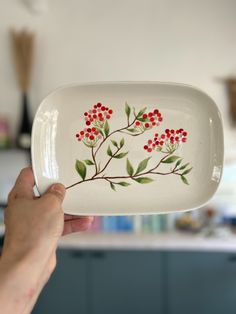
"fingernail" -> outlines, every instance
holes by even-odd
[[[58,183],[54,184],[51,186],[51,191],[55,192],[61,195],[62,196],[64,196],[65,192],[65,188],[62,184]]]

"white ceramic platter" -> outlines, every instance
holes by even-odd
[[[117,215],[162,213],[186,210],[200,207],[212,197],[219,184],[223,168],[223,133],[221,117],[216,105],[206,94],[195,88],[186,85],[163,83],[99,83],[71,86],[59,89],[52,93],[43,100],[35,117],[32,135],[32,162],[37,187],[41,195],[53,182],[61,182],[68,188],[63,206],[66,213],[85,215]]]

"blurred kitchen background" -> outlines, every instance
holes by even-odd
[[[30,164],[30,128],[33,117],[41,100],[50,92],[60,86],[74,82],[115,81],[170,81],[191,84],[208,93],[218,105],[224,121],[225,147],[225,167],[222,182],[215,196],[207,205],[192,212],[166,215],[117,217],[97,217],[91,230],[82,234],[75,234],[62,239],[59,246],[57,268],[42,294],[33,312],[37,314],[59,313],[74,314],[150,314],[236,314],[236,126],[236,0],[207,0],[203,1],[187,0],[122,0],[118,1],[104,0],[13,0],[0,2],[0,207],[1,245],[4,238],[3,209],[7,202],[7,196],[20,169]]]

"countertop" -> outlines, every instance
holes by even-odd
[[[63,237],[59,243],[59,247],[64,248],[96,249],[129,250],[176,250],[183,251],[181,250],[196,251],[207,251],[236,252],[236,236],[231,236],[227,238],[208,238],[198,235],[188,235],[180,233],[166,233],[153,235],[143,234],[104,234],[100,233],[98,234],[84,233],[82,234],[74,234]]]
[[[193,235],[184,233],[174,232],[170,233],[150,234],[108,233],[95,233],[85,232],[83,233],[76,233],[62,237],[59,243],[59,248],[70,249],[70,248],[77,249],[81,249],[124,250],[155,250],[188,251],[208,251],[231,252],[236,253],[236,236],[232,235],[222,238],[207,238],[202,235]],[[0,225],[0,235],[3,235],[4,231],[4,226]]]

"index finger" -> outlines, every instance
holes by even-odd
[[[12,190],[9,195],[9,200],[14,199],[19,197],[20,199],[21,197],[26,198],[33,199],[34,197],[33,188],[35,183],[33,173],[31,167],[27,167],[27,168],[22,169],[18,177]]]

